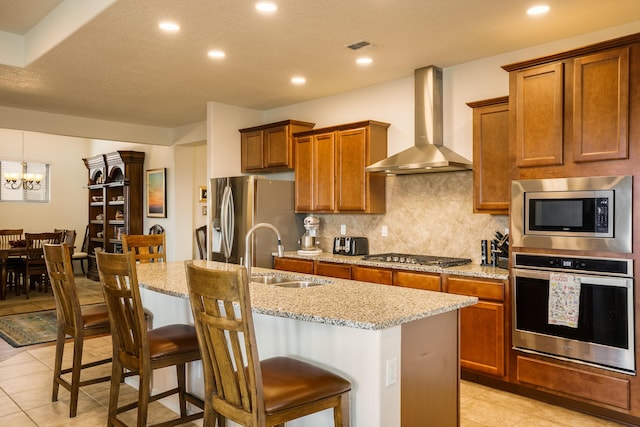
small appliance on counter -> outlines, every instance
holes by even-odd
[[[306,231],[299,240],[300,249],[296,252],[300,255],[317,255],[323,252],[319,246],[319,242],[317,238],[317,233],[320,223],[319,217],[311,216],[307,216],[304,220],[304,227]]]
[[[365,237],[356,237],[342,236],[334,238],[333,251],[334,254],[354,256],[359,255],[368,255],[369,251],[368,243],[368,239]]]

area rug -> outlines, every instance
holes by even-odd
[[[56,319],[56,310],[43,311],[28,313],[9,315],[0,317],[0,337],[12,346],[17,348],[47,342],[55,341],[57,336]]]

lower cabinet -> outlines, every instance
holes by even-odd
[[[354,265],[352,268],[352,276],[353,280],[368,282],[387,285],[393,285],[393,271],[388,269],[384,269],[372,267]]]
[[[393,274],[393,284],[397,286],[418,289],[434,291],[441,291],[441,274],[416,272],[400,271],[396,270]]]
[[[351,280],[351,264],[336,263],[321,261],[315,261],[314,272],[315,275],[318,275]]]
[[[307,260],[288,258],[274,257],[274,269],[301,273],[306,274],[314,274],[314,268],[313,261]]]
[[[438,273],[420,272],[382,268],[324,261],[315,261],[290,258],[276,258],[274,264],[276,269],[389,285],[434,291],[444,291],[450,293],[479,297],[478,304],[460,309],[460,346],[461,368],[478,373],[487,374],[498,377],[503,377],[507,374],[506,365],[507,337],[505,319],[507,311],[505,306],[508,290],[507,282],[502,280],[482,279],[463,276],[442,275]]]
[[[518,355],[517,360],[516,378],[518,382],[530,385],[540,389],[559,393],[572,398],[577,397],[592,403],[609,405],[619,409],[629,410],[631,403],[631,381],[627,378],[622,377],[618,378],[611,375],[605,375],[595,372],[590,372],[583,368],[578,369],[570,366],[565,366],[555,362],[523,355]]]
[[[444,275],[444,288],[445,292],[479,297],[478,304],[460,309],[460,348],[461,368],[480,373],[502,377],[506,376],[505,361],[506,354],[505,307],[506,290],[509,288],[505,282],[497,280],[478,279]]]

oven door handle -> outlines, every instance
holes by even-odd
[[[621,287],[629,289],[632,289],[633,285],[633,279],[624,277],[599,275],[594,275],[576,274],[569,271],[554,271],[538,270],[515,268],[512,274],[513,283],[516,283],[517,278],[528,278],[549,281],[551,273],[556,272],[561,273],[565,273],[570,275],[574,275],[581,284],[599,285],[606,286]]]

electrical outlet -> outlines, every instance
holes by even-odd
[[[386,360],[386,378],[385,385],[388,387],[396,383],[398,375],[397,370],[397,358]]]
[[[340,225],[340,234],[344,236],[345,234],[346,236],[346,226],[347,225],[344,224]]]
[[[388,227],[385,225],[384,224],[381,228],[381,236],[383,237],[387,237],[388,235]]]

